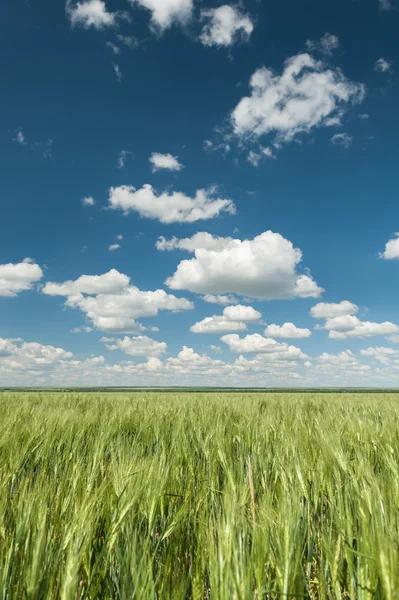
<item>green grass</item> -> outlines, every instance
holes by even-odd
[[[255,598],[344,598],[393,600],[399,598],[399,395],[272,394],[99,393],[45,393],[0,393],[0,599],[138,599],[245,600]]]

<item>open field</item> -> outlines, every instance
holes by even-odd
[[[395,600],[399,595],[399,394],[340,394],[162,393],[4,393],[0,394],[0,599],[140,599],[245,600],[253,598],[343,598]]]

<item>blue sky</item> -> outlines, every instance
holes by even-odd
[[[249,0],[230,4],[206,0],[88,0],[53,3],[47,0],[13,0],[0,6],[2,95],[0,140],[2,189],[0,255],[0,381],[5,385],[229,385],[234,386],[399,385],[399,318],[397,308],[399,256],[397,184],[399,4],[386,0],[277,2]]]

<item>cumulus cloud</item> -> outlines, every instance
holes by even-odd
[[[110,208],[122,210],[126,214],[132,211],[138,212],[142,217],[156,219],[165,224],[180,222],[192,223],[201,220],[215,218],[223,212],[230,214],[236,214],[235,205],[230,199],[214,198],[215,189],[205,190],[198,190],[193,198],[181,192],[164,192],[158,195],[149,184],[145,184],[141,189],[137,190],[131,186],[121,186],[110,189],[109,202]]]
[[[165,154],[155,152],[150,155],[149,161],[152,165],[152,171],[153,173],[159,170],[179,171],[184,168],[182,164],[179,161],[177,157],[169,153]]]
[[[339,133],[332,136],[331,141],[333,145],[339,145],[346,149],[350,146],[353,140],[352,136],[346,133]]]
[[[246,324],[243,322],[234,321],[230,320],[223,316],[214,315],[214,316],[206,318],[190,327],[190,331],[194,333],[218,333],[232,331],[245,331],[247,328]]]
[[[83,2],[74,3],[70,0],[68,0],[66,4],[66,11],[72,26],[81,26],[85,28],[89,28],[102,29],[108,27],[112,27],[116,26],[119,15],[119,13],[108,12],[105,2],[101,0],[87,0]]]
[[[286,322],[281,326],[273,324],[269,325],[265,330],[264,334],[268,337],[275,338],[288,338],[294,339],[307,338],[311,336],[312,334],[311,330],[304,328],[297,328],[294,324],[290,322]]]
[[[319,303],[311,308],[309,315],[316,319],[327,319],[341,316],[346,315],[353,315],[357,313],[359,309],[358,306],[346,300],[339,303]]]
[[[328,56],[332,56],[334,52],[340,45],[339,39],[336,35],[329,33],[323,35],[318,42],[310,40],[306,40],[306,48],[310,51],[314,51],[316,50]]]
[[[191,252],[195,252],[195,250],[200,249],[214,250],[218,251],[228,247],[230,243],[234,241],[232,237],[223,237],[215,236],[207,232],[198,232],[190,238],[184,238],[180,239],[175,236],[168,240],[163,236],[159,237],[156,243],[156,248],[161,251],[184,250]]]
[[[254,28],[254,25],[249,15],[244,13],[237,8],[229,5],[224,5],[214,9],[201,10],[201,18],[205,23],[200,38],[203,45],[208,46],[223,46],[228,47],[239,41],[244,41],[248,40]]]
[[[122,339],[117,339],[114,344],[106,344],[107,348],[112,351],[117,350],[122,350],[125,354],[135,356],[146,356],[157,357],[165,353],[167,349],[167,344],[164,342],[158,342],[146,336],[130,337],[126,336]]]
[[[180,262],[174,275],[166,280],[166,284],[172,289],[178,290],[184,289],[203,294],[225,294],[232,293],[255,298],[270,299],[301,297],[319,297],[323,291],[310,276],[297,274],[297,267],[302,259],[302,252],[280,234],[268,230],[251,240],[243,240],[228,238],[217,238],[217,246],[212,249],[196,245],[194,258]]]
[[[380,253],[380,257],[387,260],[398,259],[399,259],[399,233],[395,233],[396,237],[388,241],[386,244],[384,252]]]
[[[14,297],[20,292],[32,289],[33,285],[42,279],[43,275],[42,269],[30,258],[26,258],[20,263],[16,263],[0,264],[0,296],[7,297]]]
[[[207,303],[213,304],[226,305],[237,304],[238,300],[233,296],[229,295],[220,295],[206,294],[206,295],[202,297],[202,300]]]
[[[109,251],[115,251],[121,248],[120,244],[111,244],[108,248]]]
[[[382,335],[389,335],[399,333],[399,327],[396,325],[390,322],[377,323],[368,321],[361,321],[358,317],[351,315],[344,315],[328,318],[325,324],[319,328],[329,330],[329,338],[339,340],[350,338],[363,338]]]
[[[151,12],[151,20],[153,28],[158,32],[162,33],[165,30],[174,24],[186,24],[191,17],[193,9],[193,0],[129,0],[133,6],[137,4]]]
[[[190,331],[196,333],[213,333],[233,331],[242,331],[247,330],[246,323],[256,323],[262,317],[261,313],[249,306],[238,305],[234,306],[229,306],[224,309],[222,317],[215,315],[211,317],[208,317],[197,323],[190,328]]]
[[[389,62],[382,57],[378,59],[375,64],[375,71],[380,72],[386,72],[390,70],[391,64],[390,62]]]
[[[241,137],[258,137],[268,134],[274,134],[276,144],[292,141],[298,134],[311,132],[315,128],[339,124],[344,113],[351,106],[362,102],[365,95],[365,87],[348,79],[340,69],[327,67],[322,61],[318,61],[306,53],[289,58],[281,75],[275,74],[271,69],[263,67],[254,72],[250,80],[251,94],[241,99],[231,115],[231,121],[234,133]]]
[[[390,364],[393,359],[397,359],[399,356],[399,350],[391,348],[383,347],[370,347],[360,351],[361,356],[364,356],[372,358],[384,364]]]
[[[143,331],[144,327],[134,320],[143,317],[156,317],[159,311],[163,310],[175,312],[194,309],[193,303],[184,298],[178,298],[160,289],[153,291],[142,291],[130,283],[130,278],[114,269],[100,276],[83,275],[76,280],[59,283],[48,282],[43,289],[43,293],[53,296],[66,296],[65,305],[72,308],[78,308],[86,315],[96,329],[106,332],[137,333]]]
[[[36,342],[26,342],[20,339],[0,339],[0,369],[18,370],[23,371],[28,369],[32,370],[40,368],[45,369],[57,363],[71,359],[73,354],[62,349],[54,347],[50,345],[43,345]]]
[[[242,338],[240,338],[238,334],[228,334],[222,337],[221,341],[227,344],[232,352],[243,354],[253,353],[258,354],[266,353],[271,355],[272,359],[281,360],[300,360],[309,358],[300,349],[294,346],[278,342],[273,339],[265,337],[256,333]]]

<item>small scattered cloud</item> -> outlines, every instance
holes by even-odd
[[[233,296],[229,295],[219,295],[207,294],[202,297],[203,301],[207,303],[220,305],[225,306],[234,304],[238,304],[238,300]]]
[[[16,135],[14,139],[13,137],[13,141],[21,145],[26,145],[25,135],[24,134],[22,128],[19,128],[16,133]]]
[[[115,27],[120,16],[120,12],[108,12],[105,1],[99,0],[88,0],[81,2],[74,2],[71,0],[67,0],[66,5],[66,12],[72,26],[80,26],[87,29],[91,27],[100,30],[109,27]]]
[[[118,244],[111,244],[108,248],[109,251],[113,251],[112,252],[117,250],[120,249],[121,246]]]
[[[164,342],[158,342],[146,336],[131,337],[125,336],[124,338],[115,340],[115,343],[111,344],[106,343],[107,349],[111,351],[120,350],[128,355],[135,356],[159,357],[167,351],[167,344]]]
[[[138,40],[135,38],[131,36],[127,36],[119,34],[117,34],[117,40],[122,44],[126,46],[130,49],[132,49],[136,48],[139,44]]]
[[[381,57],[376,61],[374,69],[378,72],[383,73],[389,71],[391,67],[391,63]]]
[[[205,22],[200,37],[202,44],[206,46],[229,47],[240,41],[247,41],[254,29],[254,24],[249,15],[242,12],[239,8],[228,5],[224,5],[214,9],[206,9],[201,11],[201,20]]]
[[[122,73],[120,68],[118,64],[114,63],[112,65],[113,67],[117,82],[120,84],[122,79]]]
[[[123,236],[122,234],[118,234],[116,237],[116,239],[120,241],[123,240]]]
[[[110,48],[115,55],[119,55],[120,53],[121,52],[119,47],[110,41],[107,41],[106,44],[106,46]]]
[[[121,150],[118,156],[117,163],[117,168],[122,170],[125,166],[129,158],[133,159],[135,155],[131,152],[126,150]]]
[[[380,253],[380,258],[387,260],[399,259],[399,233],[395,233],[396,237],[390,240],[386,243],[384,252]]]
[[[155,33],[161,34],[170,27],[175,24],[186,25],[191,18],[193,9],[193,0],[128,0],[133,6],[138,5],[150,11],[151,13],[151,26]]]
[[[177,157],[169,153],[165,154],[155,152],[150,155],[149,161],[152,165],[152,171],[153,173],[159,170],[179,171],[184,168],[182,164],[179,161]]]
[[[332,56],[335,50],[339,48],[340,43],[339,38],[335,35],[330,33],[326,33],[317,42],[310,40],[306,40],[306,48],[311,52],[318,51],[328,56]]]
[[[346,300],[339,303],[319,303],[311,308],[309,315],[316,319],[328,319],[341,316],[352,315],[356,314],[359,310],[358,306]]]
[[[95,205],[95,200],[93,197],[89,196],[85,197],[84,197],[81,202],[82,202],[83,206],[91,207]]]
[[[332,136],[331,141],[332,144],[341,146],[346,149],[348,149],[350,145],[351,145],[353,141],[353,137],[350,135],[346,133],[339,133]]]

